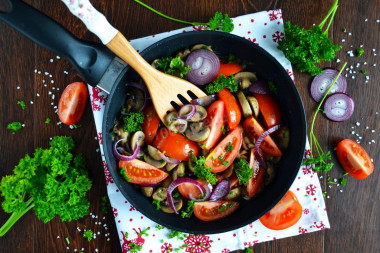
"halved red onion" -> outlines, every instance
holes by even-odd
[[[310,92],[311,96],[316,102],[320,102],[332,83],[335,79],[339,73],[339,71],[335,69],[330,68],[326,68],[323,73],[320,74],[314,77],[310,87]],[[329,92],[329,94],[333,94],[338,92],[342,92],[343,93],[346,91],[347,83],[345,78],[341,73],[332,87]]]
[[[346,94],[344,93],[337,93],[330,95],[325,101],[323,107],[324,111],[324,115],[330,120],[332,121],[339,122],[344,121],[350,118],[354,111],[354,102],[352,98]]]
[[[211,105],[211,103],[215,101],[217,97],[215,94],[213,94],[211,95],[195,99],[191,101],[191,104],[195,105],[199,105],[205,107],[207,107]]]
[[[218,201],[223,199],[227,196],[231,189],[231,183],[229,179],[223,179],[218,183],[212,192],[210,197],[209,200],[210,201]]]
[[[121,139],[114,143],[113,150],[115,155],[118,160],[125,161],[130,161],[136,158],[139,153],[140,149],[140,145],[138,143],[135,150],[133,154],[131,155],[124,155],[119,152],[119,149],[118,144],[122,141],[126,141],[126,139]]]
[[[260,94],[269,94],[270,92],[267,82],[261,79],[260,79],[256,81],[249,87],[249,91],[253,93]]]
[[[220,62],[218,56],[210,50],[202,49],[198,49],[189,54],[185,62],[185,66],[190,66],[191,68],[186,75],[187,80],[197,85],[204,85],[209,83],[214,80],[218,73],[220,68]]]
[[[281,125],[275,125],[267,130],[261,135],[259,137],[256,141],[254,148],[254,154],[256,158],[261,165],[262,166],[263,166],[266,170],[267,166],[264,160],[259,151],[259,148],[261,144],[265,138],[266,137],[271,134],[280,129]]]
[[[171,209],[177,214],[178,214],[173,202],[172,193],[178,186],[182,184],[189,183],[195,185],[200,190],[202,195],[204,196],[207,195],[205,191],[206,191],[205,188],[203,188],[201,184],[195,180],[188,178],[178,178],[170,184],[167,190],[167,197],[168,203]]]
[[[158,155],[162,158],[161,159],[170,164],[178,164],[176,165],[180,164],[180,160],[166,156],[162,153],[161,153]]]
[[[178,112],[178,114],[177,118],[179,119],[183,119],[188,120],[192,118],[195,114],[197,110],[196,111],[196,106],[192,104],[185,104],[187,105],[183,105]]]

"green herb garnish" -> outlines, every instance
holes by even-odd
[[[357,57],[361,57],[364,52],[364,49],[362,48],[356,50],[356,55]]]
[[[134,112],[129,113],[129,115],[123,117],[124,125],[124,130],[130,133],[133,133],[138,131],[142,131],[142,124],[144,120],[144,115],[142,111],[136,113]]]
[[[227,152],[231,152],[233,150],[233,146],[231,142],[227,145]]]
[[[225,203],[221,206],[222,207],[218,209],[218,213],[219,211],[220,213],[224,211],[228,208],[232,207],[234,205],[231,203]]]
[[[21,106],[23,110],[25,109],[26,105],[24,101],[17,101],[17,104]]]
[[[9,129],[15,131],[13,132],[12,133],[12,134],[16,134],[14,133],[22,128],[22,126],[21,122],[12,122],[8,124],[7,127]]]
[[[235,171],[240,183],[246,186],[251,178],[253,173],[253,169],[249,167],[249,165],[246,161],[242,159],[238,159],[238,161],[234,163],[234,165]]]
[[[206,92],[209,94],[213,94],[218,92],[224,89],[225,88],[229,89],[232,92],[236,92],[238,89],[238,84],[235,80],[233,75],[226,77],[225,75],[221,74],[216,81],[213,82],[209,84],[205,87]]]
[[[184,234],[182,232],[174,230],[170,230],[169,237],[169,239],[176,238],[178,239],[176,240],[182,240],[180,241],[184,240],[184,236],[183,238]]]
[[[52,121],[51,120],[50,118],[46,118],[45,123],[48,124]]]
[[[37,218],[46,223],[58,215],[62,221],[67,221],[76,220],[85,216],[88,214],[89,202],[86,198],[86,193],[91,187],[91,181],[88,177],[87,173],[84,169],[85,165],[84,156],[80,155],[75,156],[69,152],[75,147],[74,140],[70,137],[61,136],[63,137],[54,137],[50,143],[50,149],[37,148],[32,157],[28,155],[21,159],[19,163],[14,169],[14,175],[3,176],[0,185],[1,196],[5,197],[2,206],[5,212],[13,213],[6,223],[0,229],[0,237],[4,235],[23,215],[33,208]]]
[[[85,239],[86,237],[89,242],[93,239],[94,234],[92,230],[87,230],[83,233],[83,236]]]
[[[178,19],[168,16],[158,11],[144,3],[138,0],[133,0],[136,2],[157,14],[163,17],[173,21],[191,25],[194,26],[206,26],[211,30],[221,30],[221,31],[229,33],[233,31],[234,27],[234,25],[232,19],[226,14],[223,15],[221,12],[216,12],[214,16],[210,19],[208,23],[196,22],[191,22]]]
[[[286,58],[295,65],[298,70],[302,72],[308,72],[313,76],[314,76],[323,72],[323,70],[314,64],[323,61],[332,61],[335,57],[335,52],[343,47],[340,45],[334,45],[328,35],[328,31],[332,22],[338,7],[338,0],[335,0],[333,5],[325,17],[319,25],[314,27],[310,30],[306,30],[296,25],[291,25],[289,21],[284,24],[285,34],[285,38],[278,43],[278,48],[284,53]],[[329,18],[326,30],[322,31],[323,27]]]
[[[190,218],[193,213],[194,209],[194,203],[196,203],[192,200],[191,200],[187,202],[187,206],[186,210],[182,210],[181,213],[181,217],[184,218]]]
[[[194,173],[199,179],[203,179],[204,180],[208,183],[215,185],[217,181],[217,179],[215,174],[211,172],[211,168],[205,166],[206,160],[207,159],[203,156],[198,157],[198,158],[192,154],[190,154],[190,159],[193,164],[194,168]]]
[[[160,210],[161,208],[161,202],[158,200],[154,200],[153,199],[152,204],[156,206],[156,210]]]
[[[362,70],[361,71],[362,74],[366,74],[367,72],[368,71],[364,69]]]
[[[180,77],[183,78],[191,68],[190,66],[184,66],[184,63],[179,56],[174,58],[172,57],[163,57],[155,62],[157,69],[167,74]]]
[[[268,87],[271,92],[275,94],[278,94],[278,92],[277,88],[274,83],[273,81],[268,81]]]

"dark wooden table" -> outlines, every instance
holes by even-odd
[[[27,213],[4,237],[0,238],[0,252],[74,252],[74,249],[85,252],[119,252],[121,249],[112,213],[103,214],[102,210],[101,197],[106,195],[106,187],[93,118],[89,104],[80,123],[81,127],[76,129],[57,125],[58,118],[54,108],[65,86],[81,78],[65,59],[56,60],[56,55],[38,46],[0,21],[0,165],[0,177],[12,173],[13,168],[26,153],[30,154],[38,147],[47,147],[50,138],[57,135],[68,135],[74,138],[80,151],[87,157],[89,173],[94,185],[88,195],[91,203],[90,212],[98,218],[90,216],[73,222],[61,222],[57,217],[46,224],[38,220],[33,212]],[[333,152],[335,165],[330,174],[332,179],[341,176],[341,168],[336,159],[334,148],[339,140],[346,138],[360,139],[362,145],[374,159],[375,171],[370,177],[362,181],[347,177],[347,187],[328,186],[325,175],[321,181],[322,187],[327,193],[326,203],[331,229],[255,245],[254,252],[380,252],[379,191],[380,187],[379,172],[380,114],[379,92],[380,68],[380,22],[380,4],[378,0],[347,0],[341,2],[329,34],[333,41],[343,45],[337,56],[342,62],[347,61],[356,73],[348,74],[348,85],[347,92],[355,101],[355,112],[350,119],[342,123],[333,123],[320,116],[317,120],[315,131],[324,150]],[[310,0],[259,0],[255,1],[207,0],[200,1],[192,0],[182,1],[145,0],[146,3],[171,16],[188,20],[206,21],[217,11],[228,13],[231,17],[276,8],[282,8],[284,20],[309,28],[319,23],[334,1]],[[110,1],[92,0],[93,5],[104,14],[127,38],[132,39],[182,27],[185,25],[166,20],[142,7],[133,1],[114,0]],[[32,1],[27,2],[56,20],[82,40],[98,41],[93,34],[87,31],[82,23],[70,14],[64,5],[58,0],[48,0]],[[296,85],[303,99],[309,125],[316,105],[309,95],[309,86],[310,76],[295,71]],[[102,233],[89,243],[77,229],[93,228],[107,224],[108,230],[98,229]],[[14,121],[22,121],[26,126],[14,135],[7,128],[7,124]],[[358,49],[362,44],[365,51],[361,58],[350,57],[346,51]],[[0,210],[0,224],[4,223],[9,215]],[[323,62],[323,66],[339,67],[339,63],[333,62]],[[26,107],[23,111],[16,101],[26,101]],[[45,123],[46,118],[53,119],[49,125]],[[69,251],[67,247],[66,236],[70,240]],[[367,69],[367,75],[359,72],[363,69]],[[48,84],[47,88],[43,86],[43,79]],[[101,220],[101,225],[94,223]],[[35,73],[36,68],[41,74]],[[51,93],[56,95],[53,100]],[[369,76],[368,83],[365,76]],[[5,1],[1,0],[3,7]]]

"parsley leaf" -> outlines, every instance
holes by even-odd
[[[193,164],[194,169],[194,173],[199,179],[203,179],[204,180],[208,183],[215,185],[217,181],[216,175],[215,174],[211,172],[211,168],[205,166],[206,160],[207,159],[203,156],[201,156],[198,158],[191,153],[190,156],[190,160]]]
[[[195,22],[191,22],[178,19],[168,16],[156,10],[155,9],[139,0],[134,0],[134,1],[148,9],[161,16],[165,18],[173,21],[191,25],[194,26],[206,26],[211,30],[221,30],[228,33],[232,32],[234,28],[234,25],[232,19],[226,14],[223,15],[221,12],[216,12],[212,18],[211,17],[208,23]]]
[[[233,146],[231,142],[227,145],[227,152],[231,152],[233,150]]]
[[[52,121],[51,120],[50,118],[46,118],[45,123],[48,124]]]
[[[232,92],[236,92],[238,89],[238,84],[235,80],[233,75],[226,77],[225,75],[221,74],[216,81],[213,82],[209,84],[205,87],[206,92],[209,94],[213,94],[218,92],[224,89],[225,88],[229,89]]]
[[[134,112],[129,113],[129,115],[123,117],[124,125],[124,130],[130,133],[133,133],[138,131],[142,131],[142,124],[144,120],[144,115],[142,111],[136,113]]]
[[[176,240],[182,240],[180,241],[184,240],[184,236],[183,238],[184,234],[182,232],[174,230],[170,230],[169,237],[169,239],[176,238],[178,239]]]
[[[181,213],[181,217],[184,218],[190,218],[193,213],[194,209],[194,203],[196,203],[192,200],[191,200],[187,202],[187,206],[186,210],[182,210]]]
[[[184,63],[179,56],[174,58],[172,57],[164,57],[154,62],[156,67],[157,67],[157,69],[167,74],[180,77],[183,78],[191,68],[192,67],[188,66],[185,67]]]
[[[156,206],[156,210],[160,210],[161,208],[161,204],[160,200],[154,200],[153,199],[152,204]]]
[[[238,161],[234,163],[234,165],[235,171],[240,183],[246,186],[251,178],[253,173],[253,169],[249,167],[249,165],[246,161],[242,159],[238,159]]]
[[[17,101],[17,104],[21,106],[23,110],[25,109],[26,105],[24,101]]]
[[[85,239],[86,237],[89,242],[93,239],[94,235],[93,231],[91,230],[86,230],[83,234],[83,236]]]
[[[69,152],[75,147],[75,143],[71,137],[60,136],[53,138],[48,149],[37,148],[32,156],[26,155],[13,170],[14,174],[3,177],[0,183],[1,196],[5,197],[2,206],[5,212],[13,213],[6,223],[0,228],[0,236],[3,236],[14,224],[20,218],[29,210],[34,209],[36,216],[45,223],[49,221],[59,214],[61,221],[67,221],[76,220],[85,216],[88,214],[89,202],[86,198],[86,193],[91,187],[91,181],[88,177],[87,173],[84,169],[83,156],[75,156]]]
[[[362,48],[356,50],[356,55],[358,58],[361,57],[364,52],[364,49]]]
[[[314,64],[323,61],[332,61],[335,57],[335,52],[341,49],[342,45],[334,45],[328,35],[328,31],[338,7],[338,0],[336,0],[326,16],[318,26],[316,26],[309,30],[304,29],[296,25],[292,25],[289,21],[284,24],[285,38],[278,43],[278,49],[280,49],[288,60],[295,65],[300,72],[308,72],[313,76],[314,76],[323,72],[323,70]],[[330,17],[326,30],[322,31],[324,25]]]
[[[14,133],[22,128],[22,126],[21,122],[12,122],[8,124],[7,127],[9,129],[15,131],[13,132],[12,133],[12,134],[16,134]]]

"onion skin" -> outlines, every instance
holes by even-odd
[[[223,200],[229,193],[231,189],[231,183],[229,179],[224,179],[220,181],[214,189],[210,196],[209,201],[216,201]]]
[[[217,75],[219,71],[220,67],[220,62],[218,56],[210,50],[203,49],[199,49],[192,52],[186,59],[185,66],[190,66],[191,68],[186,75],[186,79],[191,82],[197,85],[204,85],[209,83],[213,81]]]
[[[177,118],[180,119],[188,120],[192,118],[195,114],[197,112],[196,107],[195,105],[191,104],[186,104],[188,105],[183,105],[178,112],[178,114]],[[191,111],[186,115],[183,115],[183,111],[184,111],[189,107],[191,107]]]
[[[136,158],[140,151],[140,146],[138,143],[135,150],[133,154],[129,156],[123,155],[119,153],[117,149],[117,145],[122,141],[126,141],[126,139],[119,139],[114,145],[113,150],[115,155],[118,160],[123,161],[130,161]]]
[[[259,151],[260,146],[264,139],[269,135],[280,129],[281,125],[277,125],[272,127],[266,131],[261,135],[260,136],[256,141],[254,148],[254,154],[257,160],[259,161],[260,165],[266,169],[267,167],[267,166],[264,160]]]
[[[181,161],[177,159],[171,158],[168,157],[161,153],[160,152],[160,156],[162,159],[163,160],[168,163],[170,164],[174,164],[179,165]]]

